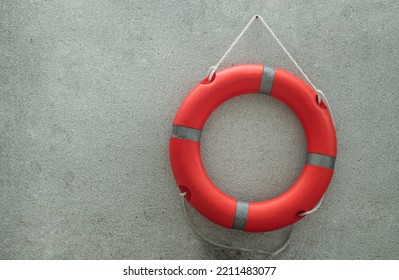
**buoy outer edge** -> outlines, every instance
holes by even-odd
[[[310,210],[317,204],[324,194],[333,176],[335,159],[337,154],[337,145],[335,129],[331,116],[325,106],[317,103],[317,94],[312,88],[298,77],[287,71],[278,68],[274,69],[260,64],[247,64],[230,67],[216,73],[213,80],[209,82],[207,77],[203,80],[189,93],[180,106],[173,122],[173,128],[169,146],[171,167],[178,186],[181,192],[186,192],[185,198],[197,211],[211,221],[223,227],[243,230],[249,232],[261,232],[277,230],[296,222],[302,218],[299,213]],[[292,109],[299,119],[304,129],[307,141],[308,158],[302,171],[294,184],[284,193],[272,199],[259,202],[250,202],[240,201],[226,194],[216,187],[207,175],[201,160],[200,149],[200,140],[201,132],[210,114],[226,100],[241,95],[254,93],[267,94],[283,102]]]

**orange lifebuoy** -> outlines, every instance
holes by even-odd
[[[209,82],[207,78],[202,81],[193,89],[180,106],[173,123],[172,135],[170,139],[170,158],[172,170],[178,186],[181,192],[186,192],[185,198],[199,213],[220,226],[252,232],[272,231],[294,223],[303,217],[298,215],[315,207],[324,194],[332,178],[337,150],[336,133],[330,113],[324,105],[317,102],[317,94],[308,84],[289,72],[277,68],[275,69],[257,64],[239,65],[225,69],[215,74],[214,79]],[[214,185],[207,175],[202,163],[200,153],[200,139],[201,131],[208,117],[220,104],[233,97],[250,93],[267,94],[283,102],[293,110],[302,124],[306,135],[308,156],[304,168],[295,183],[284,193],[270,200],[259,202],[250,202],[240,201],[224,193]]]

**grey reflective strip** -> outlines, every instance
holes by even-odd
[[[270,95],[271,93],[272,88],[274,79],[275,71],[274,69],[270,67],[264,66],[263,69],[263,73],[260,87],[259,92],[259,94],[263,94]]]
[[[236,210],[234,219],[232,227],[234,229],[240,230],[244,230],[245,228],[247,217],[249,205],[249,202],[237,201]]]
[[[307,156],[306,164],[324,167],[332,169],[334,169],[335,159],[335,157],[330,156],[321,154],[313,153],[308,153]]]
[[[178,126],[174,125],[172,131],[172,137],[190,140],[198,142],[200,142],[201,132],[201,130],[196,129],[183,126]]]

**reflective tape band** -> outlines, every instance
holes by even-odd
[[[321,154],[313,153],[308,153],[307,156],[306,164],[324,167],[332,169],[334,169],[335,161],[335,157],[330,156]]]
[[[247,217],[249,206],[249,202],[237,201],[235,215],[232,227],[234,229],[240,230],[244,230],[245,228]]]
[[[259,95],[260,94],[270,95],[271,93],[272,88],[274,79],[275,72],[274,68],[273,68],[265,66],[263,67],[263,71],[261,83],[259,91]]]
[[[197,129],[181,126],[174,125],[172,131],[172,137],[190,140],[198,142],[200,142],[201,133],[202,131]]]

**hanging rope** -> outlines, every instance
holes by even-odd
[[[322,90],[319,90],[309,78],[307,74],[303,70],[278,38],[273,31],[265,21],[260,15],[254,15],[251,19],[226,51],[220,59],[216,65],[210,67],[208,74],[208,81],[212,81],[213,77],[220,66],[231,52],[232,50],[237,44],[241,38],[246,32],[250,27],[255,20],[260,20],[270,34],[277,43],[295,66],[300,73],[305,79],[311,87],[316,91],[318,104],[324,103],[327,108],[328,109],[333,120],[334,121],[331,109],[327,99],[325,95]]]
[[[237,251],[255,253],[271,256],[273,256],[277,255],[286,249],[290,241],[294,225],[291,225],[287,237],[282,245],[274,251],[268,251],[257,249],[251,249],[239,247],[237,247],[221,244],[211,240],[201,233],[193,224],[188,214],[185,200],[184,196],[186,195],[186,192],[180,193],[181,197],[182,195],[182,202],[184,211],[187,221],[189,225],[197,235],[205,241],[213,245],[222,249],[237,250]]]

